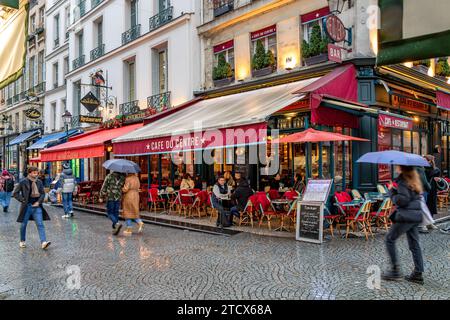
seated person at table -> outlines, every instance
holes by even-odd
[[[282,176],[280,181],[283,185],[283,187],[288,187],[292,186],[291,182],[291,178],[287,170],[283,170]]]
[[[181,182],[180,189],[181,190],[185,189],[189,190],[193,189],[195,185],[194,180],[192,180],[190,174],[186,173],[183,178]]]
[[[277,173],[273,179],[272,178],[269,184],[271,190],[277,190],[277,192],[280,188],[281,177],[279,173],[278,174]]]
[[[236,187],[238,187],[241,179],[242,179],[242,175],[241,172],[235,172],[234,176],[234,180],[236,185]]]
[[[203,189],[203,185],[200,175],[196,175],[194,179],[194,187],[195,189],[199,189],[201,190]]]
[[[294,178],[294,185],[293,190],[296,191],[301,194],[303,193],[305,186],[304,180],[303,176],[299,173],[297,173]]]
[[[230,189],[226,183],[225,184],[225,179],[223,176],[219,177],[217,182],[214,186],[213,188],[212,199],[214,207],[217,208],[219,214],[216,223],[217,226],[220,226],[221,222],[225,217],[225,212],[222,200],[228,200],[230,197]],[[225,223],[221,223],[225,226],[229,224],[224,222]]]
[[[176,190],[180,190],[180,188],[182,180],[178,175],[176,179],[175,177],[174,184],[174,189]]]
[[[231,196],[231,201],[233,205],[233,206],[230,211],[231,211],[232,215],[234,215],[239,218],[240,216],[240,212],[243,212],[247,204],[248,200],[251,195],[253,195],[253,191],[251,187],[249,185],[246,179],[242,179],[239,184],[235,191]]]
[[[226,171],[224,174],[225,181],[229,188],[230,186],[231,190],[233,187],[234,189],[236,184],[232,176],[230,171]]]

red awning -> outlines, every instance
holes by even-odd
[[[113,139],[139,128],[143,126],[142,122],[137,124],[131,125],[113,129],[107,129],[97,130],[84,134],[80,137],[74,137],[67,142],[41,151],[41,162],[62,161],[73,159],[91,158],[104,156],[105,152],[105,142],[111,141]]]
[[[355,67],[351,64],[347,64],[337,68],[328,74],[309,85],[293,93],[296,94],[302,94],[309,93],[310,98],[311,118],[312,123],[321,125],[334,126],[338,124],[346,127],[355,128],[359,127],[358,117],[351,115],[345,111],[337,110],[321,106],[322,100],[326,97],[333,98],[337,100],[343,100],[358,103],[357,91],[358,83],[357,83]]]
[[[41,157],[39,156],[34,158],[29,159],[29,162],[32,163],[36,163],[41,162]]]
[[[321,18],[326,16],[330,14],[330,10],[328,6],[327,6],[320,9],[304,14],[300,16],[301,22],[302,24]]]
[[[438,107],[443,109],[450,110],[450,94],[446,93],[447,92],[439,91],[440,90],[436,91],[437,105]]]

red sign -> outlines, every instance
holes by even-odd
[[[328,44],[328,57],[330,61],[333,61],[338,63],[342,63],[342,48],[338,46],[332,44]]]
[[[326,20],[326,31],[329,37],[336,42],[340,42],[345,40],[346,32],[344,25],[340,19],[336,16],[334,15],[330,15]]]
[[[218,53],[232,48],[234,47],[234,40],[229,40],[229,41],[222,43],[213,47],[214,53]]]
[[[436,90],[437,106],[439,107],[448,110],[450,110],[450,94],[448,94],[444,92],[438,90],[437,92]]]
[[[429,111],[429,105],[423,102],[416,100],[398,96],[394,94],[392,96],[392,106],[400,108],[406,110],[416,111],[424,113],[428,113]]]
[[[393,116],[379,113],[379,126],[384,127],[399,129],[406,130],[412,130],[413,128],[413,121],[409,119]]]
[[[328,6],[319,9],[312,12],[307,13],[300,16],[301,20],[301,24],[302,22],[303,24],[317,19],[324,17],[330,14],[330,11]]]
[[[251,40],[254,40],[271,35],[276,33],[276,25],[273,25],[265,28],[251,33]]]
[[[130,141],[114,143],[114,153],[117,155],[138,155],[179,151],[180,152],[184,151],[208,149],[219,148],[226,146],[241,145],[246,145],[266,141],[267,131],[267,123],[260,123],[231,128],[207,130],[200,132],[194,132],[183,134],[174,134],[170,136],[146,139],[137,141]]]

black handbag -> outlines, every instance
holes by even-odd
[[[421,223],[423,218],[423,214],[422,214],[421,210],[410,210],[403,208],[398,208],[388,217],[390,218],[392,222],[399,223]]]

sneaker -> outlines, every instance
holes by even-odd
[[[69,218],[71,217],[67,214],[66,214],[61,217],[65,219]]]
[[[119,223],[117,223],[113,231],[113,235],[118,235],[122,227],[123,226]]]
[[[423,285],[424,284],[424,280],[422,275],[423,274],[418,272],[414,272],[410,275],[405,276],[405,279],[410,282],[421,284]]]
[[[43,242],[41,246],[43,250],[45,250],[50,246],[51,242],[50,242],[44,241],[46,242]]]
[[[25,241],[21,241],[19,244],[19,247],[22,248],[26,248],[26,244]]]
[[[402,279],[403,277],[399,269],[395,267],[390,270],[382,272],[381,278],[384,280],[390,281],[394,281]]]
[[[123,234],[126,235],[132,235],[132,227],[128,227],[124,230]]]
[[[73,218],[74,216],[74,215],[73,211],[70,211],[68,215],[69,215],[70,218]]]
[[[138,223],[139,228],[138,229],[138,233],[142,233],[144,227],[144,223],[143,222],[139,222],[141,223]]]
[[[439,228],[435,225],[433,224],[432,224],[431,224],[427,226],[428,230],[435,230]]]
[[[419,232],[422,233],[429,233],[429,231],[427,227],[428,226],[423,226],[419,228]]]

